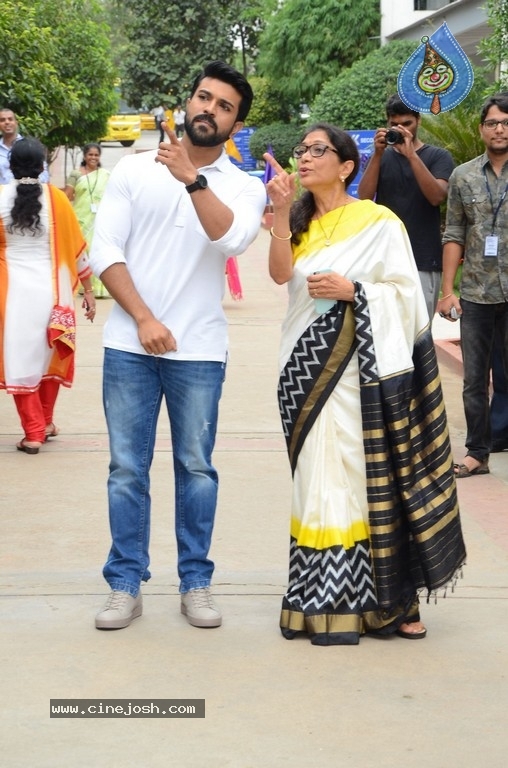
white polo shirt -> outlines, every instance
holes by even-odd
[[[114,263],[126,263],[137,290],[156,318],[170,329],[177,342],[178,352],[169,352],[162,356],[170,359],[224,361],[227,353],[227,324],[222,305],[225,283],[225,263],[228,257],[242,253],[257,236],[266,200],[265,188],[259,178],[252,177],[232,164],[224,150],[215,164],[198,169],[206,176],[211,190],[234,212],[234,220],[229,230],[220,240],[212,242],[202,228],[184,184],[176,180],[164,165],[155,162],[156,150],[122,158],[112,172],[97,214],[90,258],[92,269],[97,276]],[[134,353],[145,353],[139,341],[136,322],[115,302],[104,329],[103,346]]]

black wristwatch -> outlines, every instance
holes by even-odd
[[[203,174],[198,174],[195,181],[191,184],[186,186],[186,191],[190,194],[198,190],[207,188],[208,184],[207,178]]]

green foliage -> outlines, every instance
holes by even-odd
[[[480,69],[474,69],[475,82],[473,88],[467,98],[452,110],[435,115],[422,115],[422,121],[418,136],[424,141],[445,148],[451,153],[456,165],[462,164],[483,153],[485,148],[479,133],[480,114],[481,106],[484,100],[488,85],[484,72]]]
[[[385,105],[388,97],[397,91],[397,80],[400,69],[417,47],[415,41],[393,41],[356,62],[348,69],[326,83],[312,104],[310,120],[314,122],[323,120],[347,129],[375,129],[386,124]]]
[[[492,33],[480,42],[479,50],[484,59],[489,70],[496,72],[497,80],[491,91],[494,92],[508,89],[508,72],[507,68],[508,54],[508,0],[487,0],[486,7],[489,24],[492,29]]]
[[[266,20],[276,9],[279,0],[230,0],[228,5],[233,34],[240,46],[240,52],[241,64],[233,64],[247,77],[258,54],[260,36],[265,28]]]
[[[193,79],[207,62],[218,58],[230,63],[234,57],[234,35],[230,21],[231,8],[229,0],[207,0],[207,4],[197,3],[193,0],[181,0],[177,3],[168,3],[164,0],[115,0],[125,12],[125,35],[129,42],[123,58],[121,73],[123,97],[136,108],[146,105],[150,108],[160,103],[170,106],[183,102],[189,94]]]
[[[254,100],[248,118],[248,125],[259,127],[277,122],[289,122],[290,111],[289,105],[285,104],[285,99],[284,95],[272,82],[265,78],[254,76],[249,78],[249,82],[254,92]]]
[[[0,18],[0,38],[2,42],[0,49],[0,103],[2,107],[11,109],[17,114],[24,131],[42,137],[54,124],[66,119],[68,112],[77,108],[77,101],[72,93],[68,94],[66,84],[60,81],[56,63],[58,48],[49,25],[40,23],[38,9],[30,0],[3,0]]]
[[[255,131],[250,138],[249,145],[250,152],[253,157],[258,160],[262,160],[263,155],[267,150],[268,146],[271,146],[274,156],[281,166],[286,167],[290,164],[290,160],[292,153],[292,149],[300,140],[303,132],[301,126],[294,124],[273,123],[273,124],[264,126]]]
[[[466,106],[460,104],[454,109],[433,117],[425,115],[418,134],[422,141],[436,145],[448,150],[452,155],[456,165],[462,164],[483,153],[484,146],[479,133],[479,118],[477,114],[473,116]]]
[[[318,3],[305,0],[286,0],[267,22],[266,28],[260,39],[260,53],[258,61],[258,71],[277,83],[295,105],[304,102],[310,103],[326,81],[361,56],[365,55],[377,45],[375,37],[379,35],[380,14],[378,0],[322,0]]]
[[[43,0],[45,17],[51,27],[53,35],[57,37],[59,60],[58,67],[59,77],[73,93],[77,101],[77,108],[69,120],[53,128],[46,136],[46,143],[49,149],[65,145],[72,146],[77,145],[81,146],[88,141],[98,139],[105,134],[107,118],[117,110],[117,99],[114,92],[114,85],[117,73],[112,64],[110,45],[108,35],[109,29],[101,19],[101,7],[97,0],[66,0],[57,4]]]
[[[114,72],[109,55],[110,51],[107,29],[101,21],[101,7],[98,0],[3,0],[0,18],[0,36],[2,40],[0,51],[0,103],[17,114],[22,132],[38,136],[50,151],[63,144],[74,145],[97,138],[103,133],[108,116],[114,111]]]

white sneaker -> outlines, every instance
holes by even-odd
[[[209,628],[221,626],[222,621],[222,617],[220,612],[216,606],[211,595],[210,588],[205,588],[193,589],[181,595],[181,613],[185,615],[188,621],[191,626]]]
[[[142,596],[140,591],[136,597],[132,597],[129,593],[121,591],[112,591],[109,596],[104,608],[96,615],[95,622],[96,629],[118,629],[128,627],[132,620],[142,615]]]

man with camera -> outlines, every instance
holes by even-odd
[[[359,199],[374,199],[394,212],[403,222],[407,230],[418,269],[430,319],[432,321],[439,296],[442,266],[440,204],[447,198],[448,180],[455,166],[450,153],[444,149],[423,143],[417,135],[421,119],[420,113],[409,109],[396,94],[388,99],[386,106],[388,128],[378,128],[374,140],[374,150],[360,182],[358,192]]]

